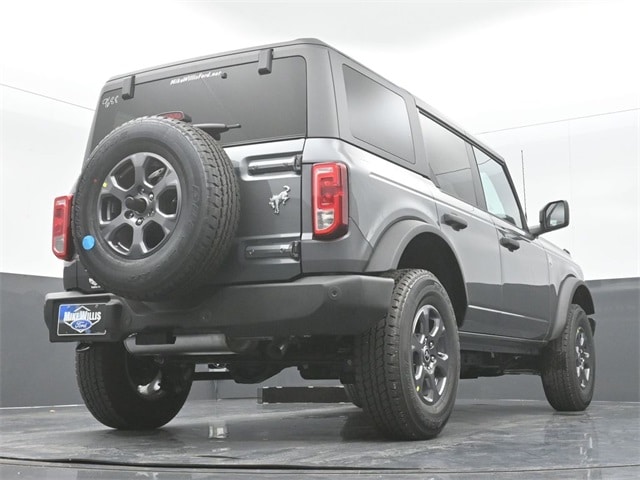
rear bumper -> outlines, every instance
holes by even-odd
[[[363,332],[385,315],[390,304],[393,286],[393,279],[357,275],[337,275],[307,277],[285,283],[229,286],[218,289],[205,299],[196,303],[155,303],[132,301],[109,293],[85,294],[74,291],[48,294],[45,299],[44,316],[51,342],[109,342],[120,341],[132,334],[144,332],[168,332],[175,334],[220,332],[232,337],[267,337],[313,335],[355,335]],[[94,325],[80,333],[65,322],[64,313],[84,307],[99,313],[90,317]],[[73,324],[81,330],[89,324]]]

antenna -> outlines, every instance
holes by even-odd
[[[523,193],[523,197],[525,214],[525,218],[527,218],[528,220],[527,211],[526,190],[525,178],[525,174],[524,159],[523,150],[521,150],[521,163],[522,171]]]

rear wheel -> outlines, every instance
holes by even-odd
[[[392,437],[402,439],[428,439],[438,435],[448,420],[454,406],[460,370],[460,358],[458,334],[454,311],[446,290],[432,273],[422,270],[403,270],[392,273],[395,283],[391,305],[386,317],[355,341],[356,387],[357,393],[364,409],[383,432]]]
[[[159,364],[151,357],[134,356],[128,353],[122,343],[97,343],[87,346],[80,346],[76,353],[76,373],[80,392],[87,407],[96,419],[105,425],[117,429],[138,430],[153,429],[163,426],[175,417],[185,403],[191,387],[194,368],[194,364],[184,363],[173,363]]]
[[[593,397],[595,382],[595,349],[593,333],[586,314],[579,305],[572,304],[569,309],[565,327],[560,337],[550,343],[543,352],[541,377],[546,397],[553,408],[559,411],[581,411],[587,408]]]

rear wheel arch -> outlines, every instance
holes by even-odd
[[[419,220],[403,220],[393,225],[385,232],[377,243],[370,261],[367,266],[366,271],[371,272],[379,272],[398,269],[424,269],[433,273],[440,281],[449,295],[456,315],[456,320],[458,327],[462,326],[468,304],[466,286],[459,261],[452,247],[438,228]]]

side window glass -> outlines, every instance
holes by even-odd
[[[474,147],[474,152],[479,171],[486,202],[488,212],[520,228],[523,228],[519,208],[513,191],[502,166],[496,161],[480,150]]]
[[[465,141],[451,131],[421,113],[420,120],[427,158],[432,170],[441,189],[445,192],[472,205],[477,205],[470,161]]]
[[[353,136],[360,140],[405,160],[414,163],[413,143],[407,106],[403,97],[348,66],[344,65],[343,69],[348,106],[350,131]]]

